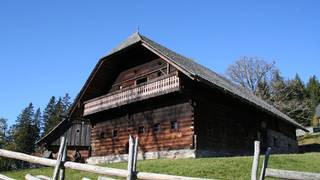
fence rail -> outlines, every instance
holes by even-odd
[[[129,145],[131,148],[129,156],[130,161],[128,163],[128,170],[118,169],[98,166],[86,164],[71,162],[67,161],[62,163],[61,158],[57,160],[50,159],[28,155],[23,153],[15,152],[7,150],[0,149],[0,157],[10,158],[13,159],[25,161],[30,163],[43,165],[46,166],[55,167],[54,174],[53,176],[56,180],[59,169],[64,168],[99,174],[101,175],[118,177],[127,178],[127,180],[141,179],[142,180],[207,180],[203,178],[198,178],[178,176],[162,174],[153,173],[141,172],[136,171],[137,159],[137,149],[138,139],[133,137],[129,136],[130,138]],[[62,139],[61,145],[58,157],[63,157],[62,153],[66,147],[66,141]],[[39,176],[34,176],[30,174],[26,174],[26,179],[39,179]],[[64,179],[64,176],[60,176],[60,179]]]

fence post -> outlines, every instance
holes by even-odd
[[[138,135],[135,139],[134,144],[134,150],[133,157],[134,155],[133,160],[134,160],[133,163],[133,171],[136,177],[137,167],[137,163],[138,149]]]
[[[129,147],[128,162],[128,175],[127,180],[134,180],[133,165],[134,161],[133,163],[134,159],[134,140],[132,136],[130,134],[129,137]]]
[[[262,168],[260,176],[260,180],[264,180],[265,178],[266,170],[268,165],[268,161],[271,153],[271,147],[268,147],[268,148],[265,154],[265,158],[264,159]]]
[[[66,140],[62,156],[62,166],[61,164],[60,171],[59,180],[64,180],[65,178],[65,170],[64,163],[66,162],[67,156],[67,140]]]
[[[260,147],[260,143],[259,141],[255,141],[254,144],[254,154],[252,166],[251,176],[251,180],[257,180],[257,174],[259,162]]]
[[[63,153],[65,146],[66,140],[64,136],[62,136],[61,139],[60,147],[58,152],[57,161],[54,171],[53,176],[53,180],[58,180],[59,169],[60,169],[62,159]]]

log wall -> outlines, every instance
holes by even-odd
[[[261,142],[262,151],[265,151],[267,147],[272,146],[275,153],[284,153],[297,152],[297,141],[295,135],[295,127],[272,115],[258,109],[240,100],[216,90],[209,90],[204,87],[197,86],[199,88],[192,88],[199,93],[193,93],[192,92],[195,106],[195,133],[197,136],[197,150],[199,150],[199,156],[215,155],[219,156],[238,155],[248,155],[253,153],[252,145],[255,140],[260,140]]]
[[[106,116],[94,125],[91,135],[92,149],[92,156],[104,156],[118,154],[124,154],[128,153],[128,135],[132,134],[135,136],[139,136],[139,151],[145,152],[152,151],[158,151],[179,149],[192,148],[193,144],[193,109],[189,101],[176,104],[156,107],[150,109],[150,107],[138,111],[133,113],[120,115],[117,117],[109,118]],[[177,129],[171,129],[172,122],[177,122]],[[155,131],[155,127],[158,123],[159,127],[159,131]],[[144,132],[140,131],[142,127],[144,127]],[[116,136],[114,135],[115,131],[118,132]]]

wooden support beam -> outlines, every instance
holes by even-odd
[[[264,159],[262,168],[260,176],[260,180],[264,180],[265,179],[265,175],[268,164],[269,159],[271,152],[271,147],[268,147],[268,148],[265,154],[265,158]]]
[[[45,176],[41,175],[37,175],[36,177],[41,179],[42,180],[52,180],[52,178]]]
[[[127,179],[128,180],[134,180],[134,173],[133,169],[134,157],[134,140],[132,136],[130,134],[129,136],[129,148],[128,163],[128,174],[129,172]]]
[[[0,180],[15,180],[15,179],[8,177],[2,174],[0,174]]]
[[[259,162],[260,148],[260,143],[259,141],[255,141],[254,144],[254,154],[252,166],[251,176],[251,180],[257,180],[257,175]]]
[[[57,161],[54,171],[53,176],[53,180],[58,180],[59,171],[61,167],[61,164],[64,150],[66,146],[66,138],[62,136],[61,139],[60,147],[58,153]]]
[[[30,174],[26,174],[25,177],[26,180],[41,180],[41,179]]]
[[[138,135],[135,139],[134,143],[134,147],[133,160],[133,171],[136,175],[137,171],[137,163],[138,149]]]
[[[60,167],[59,174],[59,180],[64,180],[65,178],[65,170],[64,163],[66,162],[67,154],[67,141],[66,139],[65,145],[62,156],[62,160],[61,164],[62,163]]]
[[[272,169],[267,168],[266,173],[266,177],[270,177],[283,179],[300,180],[313,180],[320,179],[320,173],[314,173],[304,172],[290,171],[286,170]]]

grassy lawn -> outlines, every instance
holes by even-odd
[[[145,172],[163,173],[168,174],[185,176],[222,179],[250,179],[250,174],[252,157],[234,157],[230,158],[212,158],[190,159],[168,160],[154,160],[138,161],[138,170]],[[270,160],[269,167],[273,168],[291,170],[295,170],[320,173],[320,153],[306,153],[308,154],[285,155],[272,155]],[[7,172],[2,172],[7,176],[18,179],[23,179],[24,175],[28,173],[36,175],[42,174],[43,175],[52,176],[53,168],[39,168],[41,169],[23,170]],[[97,175],[89,173],[68,170],[66,173],[66,179],[73,179],[77,180],[85,177],[96,179]],[[101,166],[126,169],[127,163],[117,163],[113,164],[106,164]]]

